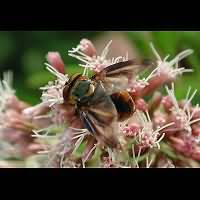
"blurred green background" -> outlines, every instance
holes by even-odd
[[[44,85],[53,78],[45,69],[45,57],[48,51],[58,51],[61,55],[66,65],[67,73],[73,73],[81,68],[77,68],[78,61],[68,56],[67,51],[76,46],[82,38],[87,38],[93,41],[105,41],[110,38],[116,43],[114,50],[120,49],[122,46],[126,47],[133,48],[137,55],[144,58],[155,58],[149,46],[149,42],[152,41],[162,57],[164,57],[168,54],[171,54],[170,58],[174,58],[176,54],[188,48],[194,49],[194,53],[181,63],[184,67],[193,68],[196,73],[187,73],[177,80],[176,89],[176,94],[179,98],[183,98],[185,95],[188,87],[200,89],[199,82],[200,78],[200,32],[119,32],[83,32],[75,31],[77,32],[61,31],[10,31],[8,32],[0,31],[0,70],[1,74],[10,68],[14,73],[14,87],[16,90],[18,96],[23,100],[27,101],[32,104],[34,104],[40,101],[41,92],[38,88]],[[194,103],[198,103],[200,99],[200,94],[199,91],[193,101]],[[112,51],[112,47],[111,45],[110,51]]]

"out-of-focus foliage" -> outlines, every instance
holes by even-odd
[[[77,32],[55,31],[14,31],[12,32],[0,32],[0,72],[10,69],[14,71],[14,87],[17,91],[17,95],[23,100],[27,101],[32,104],[39,102],[40,93],[39,87],[44,85],[48,81],[53,78],[45,69],[45,57],[48,51],[58,51],[61,55],[66,65],[67,72],[71,74],[78,70],[77,61],[67,55],[67,51],[78,44],[81,38],[86,38],[93,40],[102,34],[102,32]],[[195,69],[195,73],[188,74],[184,74],[183,77],[178,80],[176,86],[177,90],[176,91],[178,97],[184,97],[188,86],[199,89],[200,63],[200,32],[121,32],[127,39],[137,50],[142,57],[149,58],[154,58],[150,48],[149,47],[149,42],[153,42],[155,46],[163,57],[170,53],[172,59],[177,53],[188,48],[194,49],[194,53],[185,60],[184,66]],[[194,99],[194,103],[199,102],[200,98],[199,91]]]

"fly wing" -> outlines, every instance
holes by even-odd
[[[130,60],[122,62],[117,63],[109,66],[104,69],[99,73],[93,76],[92,80],[100,80],[102,83],[105,89],[108,94],[111,94],[127,89],[131,79],[132,81],[140,71],[144,70],[144,68],[151,65],[153,63],[149,60],[144,60],[140,61],[135,59],[136,60]]]
[[[117,138],[118,133],[117,122],[115,121],[109,122],[101,122],[97,121],[96,116],[94,117],[93,113],[87,112],[81,112],[81,118],[86,127],[94,136],[100,143],[106,146],[108,146],[112,148],[116,148],[119,144],[118,137]]]
[[[117,111],[110,97],[106,94],[104,89],[100,83],[99,83],[94,93],[89,102],[90,106],[84,106],[81,108],[79,110],[80,117],[88,131],[101,143],[110,147],[117,147],[119,143],[118,140],[118,136],[119,132],[117,118]]]

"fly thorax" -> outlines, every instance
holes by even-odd
[[[73,88],[71,92],[71,94],[73,98],[74,99],[75,99],[77,103],[83,103],[83,104],[88,101],[90,96],[94,93],[94,89],[95,89],[93,84],[92,84],[91,80],[81,80],[77,81],[77,82]]]

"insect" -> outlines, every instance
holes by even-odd
[[[141,61],[131,60],[121,62],[108,66],[99,73],[97,73],[90,78],[82,75],[78,74],[73,75],[65,85],[63,92],[64,103],[69,104],[75,106],[76,113],[79,116],[85,127],[96,139],[105,145],[112,147],[117,147],[119,144],[118,137],[119,131],[118,122],[123,121],[132,116],[135,110],[135,106],[134,101],[130,94],[126,90],[129,83],[130,78],[134,78],[135,74],[142,69],[151,63],[147,60]]]

